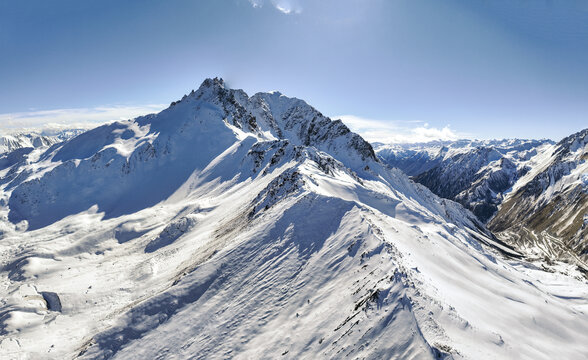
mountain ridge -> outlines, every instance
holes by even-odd
[[[10,168],[17,176],[0,183],[2,198],[8,200],[1,205],[0,280],[8,295],[0,305],[0,350],[12,356],[23,352],[44,358],[185,358],[197,355],[209,358],[340,358],[344,356],[375,358],[437,359],[486,358],[491,354],[506,358],[578,357],[587,353],[581,339],[588,329],[580,300],[588,297],[588,289],[575,269],[562,262],[550,265],[555,272],[542,271],[540,265],[517,260],[518,252],[494,239],[474,215],[455,202],[442,198],[371,156],[371,146],[337,122],[332,122],[305,103],[276,93],[249,97],[240,90],[227,90],[220,79],[208,79],[206,85],[159,113],[102,126],[52,147]],[[566,323],[567,338],[557,337]]]

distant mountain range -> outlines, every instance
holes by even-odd
[[[45,146],[58,142],[57,138],[34,134],[16,134],[12,135],[5,135],[0,137],[0,154],[11,152],[18,149],[25,148],[33,148]]]
[[[18,149],[29,148],[29,149],[43,147],[67,140],[87,130],[81,129],[68,129],[54,132],[49,135],[42,132],[41,133],[31,132],[8,134],[0,136],[0,155],[14,151]]]
[[[510,192],[503,201],[498,212],[488,225],[500,238],[522,249],[541,256],[546,254],[549,258],[580,258],[585,264],[588,260],[588,129],[568,136],[556,144],[542,149],[529,163],[529,171],[514,184]]]
[[[392,166],[401,169],[416,181],[426,186],[439,196],[457,201],[474,212],[483,222],[487,222],[496,212],[504,196],[519,178],[529,171],[528,161],[552,142],[548,140],[492,140],[488,141],[466,140],[451,142],[437,142],[421,144],[389,145],[375,144],[378,155],[383,161]]]
[[[426,186],[439,196],[457,201],[469,209],[501,239],[530,256],[546,256],[550,259],[567,259],[579,264],[584,270],[588,269],[585,264],[588,259],[588,242],[586,238],[588,223],[588,203],[586,199],[588,172],[586,161],[588,157],[587,129],[570,136],[556,144],[548,140],[523,140],[519,139],[480,141],[463,140],[452,142],[395,145],[375,144],[377,154],[385,162],[406,172],[413,180]]]

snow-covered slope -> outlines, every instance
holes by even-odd
[[[588,258],[588,128],[564,139],[532,159],[529,172],[515,183],[511,192],[505,199],[496,216],[489,225],[504,240],[516,245],[532,255],[572,259],[576,261],[578,257],[585,262],[581,264],[587,272],[588,268],[585,263]]]
[[[584,338],[588,328],[588,286],[574,269],[558,263],[559,272],[544,272],[539,266],[518,260],[518,253],[493,238],[472,214],[454,202],[440,198],[377,160],[370,145],[337,121],[332,121],[304,102],[275,93],[248,94],[226,88],[221,79],[207,79],[199,89],[158,114],[100,127],[29,158],[27,164],[16,164],[8,170],[18,175],[2,180],[1,284],[5,295],[0,302],[0,350],[10,358],[86,358],[90,359],[201,358],[389,358],[410,359],[459,358],[574,359],[588,356]]]
[[[404,171],[416,181],[426,186],[438,195],[458,202],[468,208],[483,222],[488,221],[495,213],[504,196],[518,179],[529,170],[528,161],[539,152],[544,151],[551,142],[547,140],[530,140],[511,139],[507,140],[462,140],[451,142],[437,142],[421,144],[389,145],[377,144],[376,150],[379,157],[388,164]]]

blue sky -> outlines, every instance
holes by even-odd
[[[89,0],[21,1],[0,2],[0,128],[7,129],[91,124],[153,112],[198,86],[205,77],[222,76],[230,86],[252,92],[275,90],[304,99],[330,117],[340,117],[370,140],[402,141],[465,137],[486,138],[561,138],[588,126],[588,2],[584,0],[557,1],[553,0],[229,0],[151,0],[133,1]]]

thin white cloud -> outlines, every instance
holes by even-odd
[[[465,134],[458,133],[451,129],[449,125],[439,128],[431,127],[426,123],[422,121],[384,121],[364,118],[352,115],[333,116],[334,119],[340,119],[353,131],[359,134],[370,142],[378,142],[390,144],[395,143],[413,143],[428,142],[438,140],[456,140],[465,137]]]
[[[300,0],[269,0],[273,7],[279,11],[285,14],[299,14],[302,12],[302,8]],[[264,5],[264,0],[248,0],[254,8],[260,8]]]
[[[249,1],[254,8],[260,8],[263,4],[263,0],[249,0]]]
[[[10,133],[33,130],[55,130],[73,128],[91,128],[111,121],[128,119],[162,110],[166,106],[161,104],[148,104],[150,105],[126,106],[106,106],[91,108],[77,108],[33,111],[0,114],[0,132],[6,133]]]

